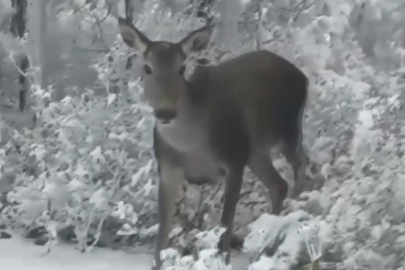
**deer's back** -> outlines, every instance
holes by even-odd
[[[295,131],[300,116],[300,112],[305,103],[308,83],[307,77],[293,64],[279,56],[267,51],[258,51],[239,56],[224,62],[216,66],[207,67],[196,73],[193,79],[194,84],[202,96],[206,95],[204,107],[210,107],[215,119],[212,121],[217,121],[218,115],[223,115],[222,122],[226,121],[227,115],[234,120],[238,118],[244,123],[237,125],[246,129],[253,144],[270,144],[282,137],[288,136]],[[218,123],[218,127],[227,126],[222,123]]]

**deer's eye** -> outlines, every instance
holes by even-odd
[[[186,68],[184,64],[179,70],[179,75],[184,75]]]
[[[144,65],[143,68],[144,68],[144,72],[149,75],[152,74],[152,70],[150,66],[148,65]]]

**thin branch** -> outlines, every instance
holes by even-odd
[[[307,0],[303,0],[301,3],[301,5],[294,17],[292,21],[293,22],[295,22],[301,14],[303,12],[313,6],[315,3],[314,1],[311,3],[307,5],[304,4],[308,1]]]
[[[31,81],[28,76],[28,72],[26,73],[19,67],[18,66],[13,56],[14,54],[12,51],[9,55],[9,58],[11,62],[14,66],[20,75],[25,76],[28,81],[32,84],[35,84],[35,82]]]
[[[263,41],[262,45],[266,45],[271,43],[277,40],[274,38],[273,38],[265,41]]]
[[[78,49],[90,52],[97,52],[104,53],[108,53],[110,50],[106,48],[107,49],[101,49],[103,48],[97,49],[85,48],[80,46],[76,46],[77,49],[78,47]]]

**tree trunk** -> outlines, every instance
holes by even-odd
[[[126,19],[132,22],[133,22],[133,12],[132,1],[130,0],[125,0],[125,13]],[[128,57],[126,67],[127,70],[131,69],[132,65],[132,56]]]
[[[38,50],[40,69],[41,70],[40,77],[41,75],[40,84],[42,89],[46,89],[46,88],[48,84],[48,71],[46,63],[46,48],[47,26],[47,19],[46,8],[48,1],[49,0],[35,0],[39,2],[40,2],[38,9],[39,15],[39,34],[38,32],[39,38],[39,46]]]
[[[35,82],[40,85],[41,89],[45,89],[47,85],[47,72],[45,63],[46,53],[45,55],[46,47],[46,7],[48,0],[28,0],[27,19],[28,23],[27,27],[29,32],[28,40],[29,48],[30,53],[29,54],[32,67],[36,67],[39,69],[34,74]]]
[[[216,3],[216,9],[220,14],[220,20],[218,30],[218,34],[220,46],[224,48],[229,51],[238,47],[240,42],[239,38],[238,27],[238,23],[242,14],[243,9],[241,4],[239,1],[229,0],[221,0]]]
[[[26,31],[26,18],[27,0],[11,0],[12,6],[16,11],[12,18],[10,30],[14,37],[23,38]],[[27,86],[26,81],[25,73],[29,67],[29,60],[27,56],[28,55],[24,55],[20,61],[19,65],[20,71],[18,82],[19,80],[19,108],[22,113],[26,105]]]

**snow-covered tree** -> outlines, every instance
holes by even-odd
[[[236,216],[236,234],[245,239],[243,251],[251,260],[250,270],[290,269],[402,269],[404,261],[405,188],[404,183],[404,127],[405,73],[404,62],[405,26],[404,22],[405,4],[398,0],[341,0],[264,1],[260,0],[221,1],[126,1],[93,0],[89,1],[36,1],[27,11],[27,37],[10,33],[10,23],[18,13],[9,0],[0,0],[0,91],[10,102],[0,100],[0,222],[52,247],[56,240],[71,241],[82,251],[88,251],[96,245],[118,248],[151,242],[157,230],[156,167],[151,148],[153,119],[150,109],[143,101],[139,57],[126,47],[118,34],[117,16],[128,17],[154,40],[177,41],[190,31],[204,24],[206,19],[216,24],[213,44],[204,57],[214,63],[257,49],[272,50],[302,68],[310,79],[310,95],[305,113],[304,143],[312,162],[307,170],[307,190],[297,200],[287,200],[282,218],[269,215],[270,207],[267,192],[248,170]],[[216,269],[226,269],[215,246],[223,230],[218,228],[223,190],[221,185],[213,187],[196,187],[185,183],[178,203],[175,226],[171,234],[174,249],[165,251],[167,269]],[[30,111],[18,112],[18,75],[28,78]],[[291,171],[280,156],[275,165],[286,178],[291,179]],[[23,68],[18,55],[27,55],[31,68]],[[199,259],[181,255],[185,249],[200,255]],[[30,115],[35,114],[36,126],[28,125]],[[193,61],[189,61],[188,72],[192,72]]]

